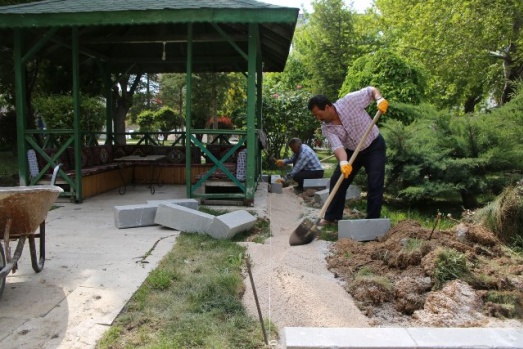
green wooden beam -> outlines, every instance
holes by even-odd
[[[0,13],[0,28],[30,28],[63,26],[65,22],[68,26],[79,26],[124,25],[128,24],[137,25],[142,24],[146,25],[162,23],[202,23],[206,22],[213,23],[287,23],[296,24],[299,8],[259,9],[210,9],[168,9],[139,11],[139,16],[136,11],[113,11],[115,10],[69,13],[50,12],[36,13]]]

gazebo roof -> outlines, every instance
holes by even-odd
[[[4,35],[11,30],[22,30],[26,47],[31,47],[39,44],[43,45],[39,52],[58,64],[69,65],[71,58],[72,28],[78,28],[80,49],[83,64],[95,59],[104,62],[111,72],[146,73],[186,72],[188,41],[192,34],[192,72],[244,72],[248,70],[247,54],[250,24],[257,24],[258,44],[264,71],[269,72],[283,71],[296,25],[299,9],[277,6],[253,0],[47,0],[31,3],[0,7],[0,40],[7,45],[11,44],[13,35]]]

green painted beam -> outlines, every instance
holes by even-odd
[[[295,23],[299,12],[299,8],[255,9],[205,9],[201,8],[195,9],[180,9],[148,10],[138,11],[141,14],[137,16],[137,11],[99,11],[67,13],[8,13],[2,12],[0,6],[0,28],[25,28],[77,26],[130,25],[169,23],[201,23],[205,22],[214,23]]]

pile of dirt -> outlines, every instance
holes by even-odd
[[[523,256],[514,253],[503,245],[492,232],[479,224],[461,223],[446,231],[424,229],[417,221],[406,220],[397,224],[383,237],[375,241],[359,242],[349,239],[342,239],[333,244],[331,254],[327,257],[328,269],[344,282],[346,290],[354,297],[360,310],[369,317],[373,326],[477,327],[502,326],[523,327]]]

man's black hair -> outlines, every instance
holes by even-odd
[[[322,95],[316,95],[312,97],[311,97],[308,104],[308,108],[311,112],[315,105],[316,106],[321,110],[325,110],[325,108],[327,105],[331,106],[332,104],[331,102],[326,96]]]

